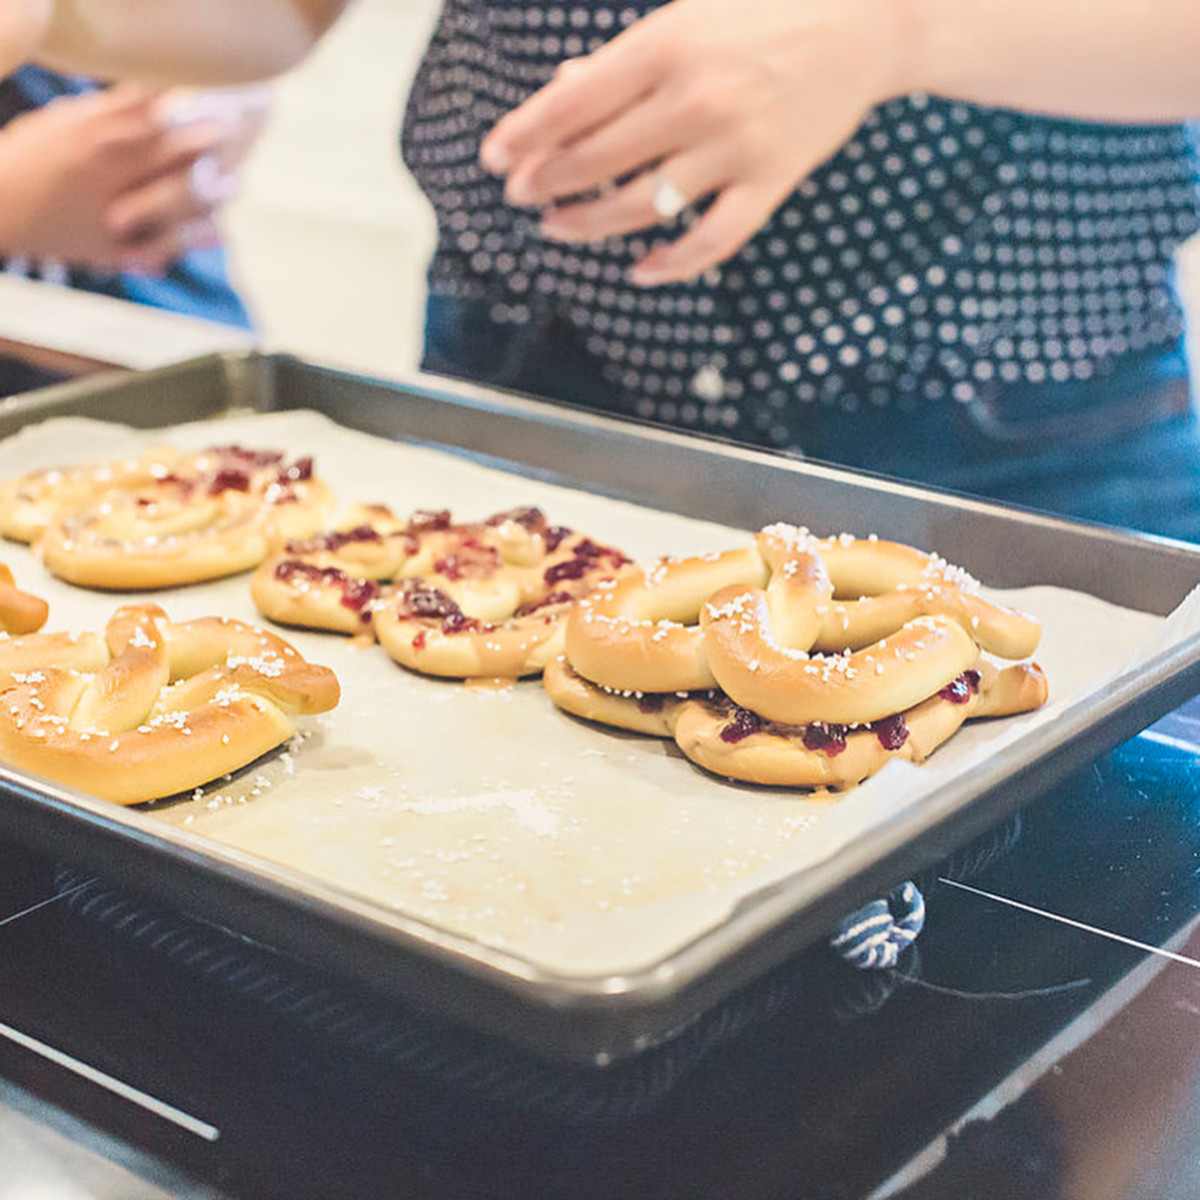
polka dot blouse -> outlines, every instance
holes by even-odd
[[[1057,121],[912,95],[874,109],[843,150],[799,187],[739,255],[694,284],[642,290],[625,282],[627,269],[650,245],[647,236],[615,238],[589,247],[567,247],[539,237],[536,214],[509,207],[498,181],[477,165],[478,144],[496,120],[548,80],[560,60],[593,51],[655,4],[542,6],[511,0],[447,0],[412,93],[403,131],[404,157],[438,214],[439,241],[429,276],[433,292],[487,302],[496,322],[520,326],[553,312],[569,323],[614,389],[614,407],[638,416],[783,446],[797,443],[796,420],[813,404],[839,411],[972,399],[983,386],[1081,381],[1108,370],[1121,356],[1175,342],[1184,327],[1170,279],[1170,259],[1178,244],[1200,227],[1200,162],[1187,130],[1178,126],[1124,127]]]

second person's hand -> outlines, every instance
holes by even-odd
[[[220,122],[202,122],[176,127],[165,126],[156,109],[158,93],[133,85],[121,85],[108,91],[64,97],[12,121],[0,131],[0,184],[6,201],[0,208],[0,254],[53,259],[75,266],[100,270],[160,273],[187,250],[218,240],[212,214],[231,189],[227,178],[207,179],[193,169],[198,161],[220,150],[230,133]]]

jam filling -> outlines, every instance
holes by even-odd
[[[440,510],[417,510],[411,516],[408,523],[408,531],[413,534],[426,532],[441,531],[448,529],[451,524],[451,515],[448,509]]]
[[[900,749],[908,739],[909,731],[902,714],[897,714],[872,723],[871,727],[883,748],[889,751],[895,751]]]
[[[520,607],[514,612],[514,617],[520,617],[527,616],[549,606],[573,602],[576,598],[568,591],[556,590],[549,593],[537,601],[531,602]]]
[[[951,703],[960,705],[968,702],[972,694],[977,693],[979,689],[981,680],[981,673],[975,670],[968,670],[949,683],[938,692],[939,697]]]
[[[280,470],[277,475],[276,481],[281,484],[301,482],[312,480],[314,464],[312,456],[306,456],[296,460],[293,464]]]
[[[275,451],[252,450],[235,444],[210,447],[207,452],[225,459],[231,459],[250,467],[262,467],[271,466],[281,462],[285,456],[283,452]]]
[[[486,630],[494,627],[467,616],[453,599],[445,593],[418,581],[413,581],[405,586],[402,594],[400,612],[401,617],[424,619],[440,619],[442,632],[448,635]]]
[[[662,711],[667,701],[667,693],[646,693],[637,699],[637,703],[639,710],[645,713],[654,713]]]
[[[210,495],[216,495],[228,490],[235,490],[245,492],[249,490],[251,481],[248,473],[244,470],[236,468],[221,468],[215,472],[210,481],[208,490]]]
[[[815,722],[804,727],[802,738],[805,748],[811,751],[822,751],[830,757],[834,757],[844,752],[847,747],[847,726],[838,724]]]
[[[564,526],[550,526],[543,510],[534,506],[528,506],[496,513],[484,523],[492,528],[510,521],[520,525],[531,533],[538,534],[542,537],[546,553],[553,553],[572,531]]]
[[[764,727],[765,723],[761,717],[749,710],[739,707],[735,707],[731,721],[720,730],[720,738],[726,743],[735,744],[759,731]]]
[[[547,568],[543,575],[545,582],[550,586],[563,581],[581,579],[587,574],[601,567],[600,559],[608,558],[614,568],[620,566],[630,561],[620,552],[614,549],[598,545],[590,539],[584,539],[575,546],[572,551],[573,557]]]
[[[311,553],[322,551],[335,551],[348,544],[366,542],[382,542],[382,536],[373,528],[364,524],[348,530],[336,531],[309,539],[289,541],[286,546],[287,551],[294,554]]]
[[[751,711],[731,704],[727,697],[718,703],[718,707],[731,714],[731,720],[720,731],[720,739],[733,745],[760,731],[787,737],[799,736],[805,749],[835,757],[846,750],[849,728],[842,724],[813,722],[799,728],[781,725],[768,721]],[[903,715],[895,715],[872,723],[870,727],[885,750],[896,751],[904,745],[910,734]],[[664,697],[654,694],[660,707]],[[649,712],[657,709],[642,709]]]
[[[499,512],[488,518],[485,523],[489,526],[496,527],[510,521],[520,525],[531,532],[536,533],[540,532],[547,526],[547,520],[543,511],[535,506],[527,506]]]
[[[460,611],[443,618],[442,627],[442,633],[449,635],[483,630],[485,626],[476,619],[470,618]]]
[[[499,552],[494,547],[486,546],[474,538],[466,538],[455,552],[435,561],[433,565],[434,572],[452,580],[457,580],[467,577],[485,577],[493,573],[499,567]]]
[[[461,614],[461,610],[455,601],[447,594],[418,581],[411,581],[404,586],[402,594],[402,612],[407,616],[427,618],[443,618],[455,614]]]
[[[300,577],[315,583],[337,586],[341,593],[341,605],[361,615],[362,620],[366,621],[370,619],[369,605],[379,596],[379,586],[372,581],[353,578],[337,568],[322,568],[296,560],[286,560],[275,567],[275,576],[286,583]]]

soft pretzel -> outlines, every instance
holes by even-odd
[[[958,623],[985,651],[1009,659],[1026,658],[1036,650],[1041,634],[1040,624],[1029,615],[990,601],[978,594],[980,584],[966,572],[939,557],[902,544],[871,537],[863,539],[846,534],[816,539],[805,529],[780,524],[768,527],[760,536],[775,536],[821,556],[834,588],[834,601],[821,609],[821,628],[811,648],[820,651],[859,649],[879,640],[913,619],[924,616],[943,616]]]
[[[58,513],[83,507],[104,493],[148,486],[172,472],[184,456],[170,448],[157,447],[137,456],[100,463],[36,470],[18,478],[0,483],[0,535],[25,543],[36,541]]]
[[[325,485],[313,476],[311,457],[288,464],[281,453],[224,445],[181,459],[149,481],[101,493],[55,514],[42,534],[37,548],[47,568],[70,583],[105,589],[145,589],[169,587],[223,577],[253,568],[266,557],[277,538],[306,534],[323,525],[331,499]]]
[[[23,635],[35,632],[43,626],[47,618],[48,608],[46,601],[17,589],[11,570],[6,566],[0,563],[0,631],[8,635]]]
[[[1041,629],[1035,619],[985,600],[969,576],[938,558],[897,544],[843,536],[818,540],[803,529],[780,524],[761,530],[752,547],[686,559],[668,559],[603,585],[568,616],[564,657],[546,670],[545,685],[555,703],[576,714],[625,728],[675,738],[690,758],[718,772],[757,782],[789,782],[795,786],[842,786],[875,770],[897,752],[918,761],[968,717],[1034,708],[1045,700],[1045,678],[1035,666],[1000,672],[979,663],[981,646],[1003,656],[1022,657],[1036,648]],[[723,716],[732,708],[752,742],[734,751]],[[830,753],[827,730],[853,731],[835,753]],[[911,715],[916,733],[886,746]],[[966,685],[980,673],[982,688],[974,693]]]
[[[455,524],[447,510],[423,511],[402,522],[384,505],[355,509],[341,528],[320,537],[291,542],[261,566],[252,582],[252,596],[263,614],[278,622],[350,633],[370,631],[396,662],[416,671],[452,678],[515,677],[539,672],[562,647],[563,619],[572,606],[598,582],[616,574],[626,561],[621,553],[564,527],[551,525],[539,508],[523,508],[500,513],[481,523]]]
[[[1011,715],[1039,707],[1047,697],[1046,678],[1037,664],[1022,664],[1001,669],[982,659],[934,695],[904,711],[861,727],[815,722],[798,727],[772,723],[735,704],[720,692],[627,695],[604,689],[581,677],[561,655],[548,666],[542,679],[556,706],[579,717],[641,733],[672,738],[691,761],[715,774],[745,782],[780,787],[845,789],[861,782],[895,757],[919,764],[970,719]]]
[[[286,741],[295,733],[294,716],[329,711],[339,700],[339,686],[331,670],[309,663],[282,639],[237,621],[210,617],[173,624],[156,605],[134,605],[118,609],[103,635],[33,635],[0,641],[0,762],[119,804],[134,804],[186,791],[241,768]]]
[[[745,654],[747,664],[821,651],[865,648],[916,619],[933,616],[960,626],[970,640],[1003,657],[1025,657],[1036,648],[1041,628],[1034,619],[989,601],[966,588],[979,586],[939,558],[894,543],[849,538],[818,539],[795,527],[779,524],[762,530],[751,547],[690,558],[664,558],[649,569],[634,568],[613,586],[600,589],[567,618],[566,653],[573,666],[588,679],[616,689],[650,691],[696,690],[720,686],[698,620],[715,592],[729,605],[736,589],[748,597],[738,608],[737,628],[753,613],[769,650]],[[907,644],[889,673],[889,684],[896,685],[908,671]],[[940,634],[930,643],[966,646],[966,639]],[[839,602],[835,598],[849,589],[864,599]],[[959,672],[947,661],[945,677],[931,691]],[[914,680],[905,696],[920,688]]]

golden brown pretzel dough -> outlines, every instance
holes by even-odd
[[[279,622],[348,633],[371,632],[395,661],[415,671],[452,678],[517,677],[538,672],[562,648],[563,620],[575,601],[601,580],[614,576],[625,563],[624,555],[581,534],[549,523],[541,511],[532,507],[500,513],[484,522],[455,524],[446,510],[420,512],[403,522],[382,504],[355,509],[340,530],[288,545],[261,566],[252,580],[252,594],[261,613]]]
[[[155,481],[171,473],[185,456],[169,447],[157,447],[136,456],[110,461],[65,467],[40,469],[0,484],[0,534],[8,538],[27,543],[35,541],[59,513],[84,507],[103,493],[153,485]]]
[[[635,569],[599,588],[568,617],[565,655],[547,667],[543,681],[554,702],[570,712],[627,729],[673,737],[689,757],[710,769],[739,779],[796,786],[848,786],[896,754],[919,761],[968,718],[1036,707],[1046,700],[1045,678],[1034,665],[998,671],[980,663],[980,645],[1004,656],[1022,657],[1036,648],[1041,628],[1034,619],[983,598],[970,577],[936,557],[895,543],[841,536],[819,540],[798,527],[779,524],[762,529],[751,548],[682,559],[664,559],[649,570]],[[728,728],[730,708],[739,714],[737,731]]]
[[[43,626],[48,616],[48,606],[45,601],[17,588],[11,570],[6,566],[0,563],[0,631],[9,635],[22,635],[35,632]]]
[[[37,550],[50,572],[81,586],[120,590],[171,587],[225,576],[250,569],[262,560],[278,538],[301,536],[324,524],[331,500],[327,487],[314,476],[310,457],[287,463],[281,453],[221,445],[189,456],[161,450],[142,457],[105,465],[35,473],[0,488],[0,526],[15,537],[37,537]]]
[[[623,694],[605,690],[581,677],[562,656],[548,664],[542,680],[555,705],[576,716],[636,732],[674,739],[688,759],[718,775],[745,782],[782,787],[845,789],[872,775],[894,757],[920,763],[970,719],[1011,715],[1040,707],[1048,696],[1045,675],[1036,664],[1021,664],[999,670],[984,659],[940,693],[874,725],[850,729],[818,723],[805,727],[775,725],[734,704],[721,694]]]
[[[309,663],[281,638],[233,620],[212,617],[173,624],[156,605],[134,605],[117,610],[103,636],[33,635],[0,641],[0,763],[119,804],[133,804],[189,790],[242,767],[289,739],[295,733],[294,716],[328,711],[338,703],[340,688],[332,671]]]

